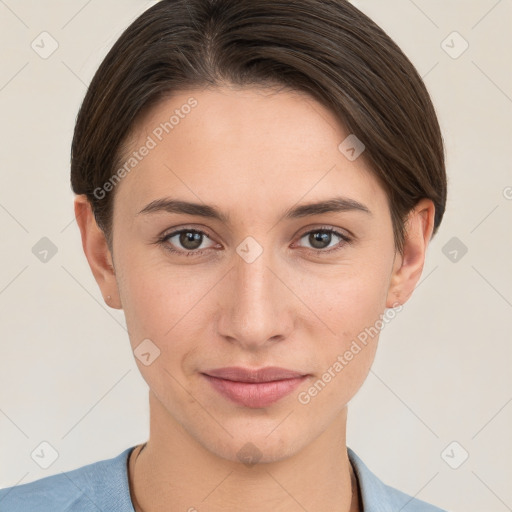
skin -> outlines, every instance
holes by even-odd
[[[346,450],[347,404],[364,382],[375,357],[377,335],[307,404],[299,403],[298,394],[309,389],[365,329],[374,325],[386,309],[407,302],[421,274],[434,223],[434,204],[425,198],[409,214],[403,256],[395,252],[392,225],[386,194],[362,157],[350,162],[337,148],[349,134],[330,111],[307,95],[287,90],[275,92],[255,87],[223,88],[180,91],[153,108],[138,124],[131,139],[131,151],[141,147],[152,130],[193,96],[199,103],[115,188],[112,252],[95,221],[85,196],[76,196],[75,211],[85,254],[98,284],[110,307],[124,309],[132,350],[149,337],[161,353],[148,367],[135,359],[149,387],[150,439],[135,463],[136,448],[129,462],[129,480],[137,511],[274,511],[285,512],[334,510],[352,512],[362,509],[356,481]],[[268,407],[253,409],[237,405],[216,392],[199,372],[228,366],[260,367],[279,366],[311,375],[296,391]],[[230,217],[230,223],[188,214],[166,213],[138,214],[149,202],[166,196],[215,206]],[[297,205],[328,199],[340,194],[364,204],[372,214],[356,210],[324,213],[296,219],[284,219],[284,211]],[[200,244],[181,245],[179,235],[158,245],[157,237],[185,228],[203,231],[202,255],[189,257],[167,251],[164,244],[184,253]],[[264,251],[250,264],[235,251],[248,235],[254,238]],[[318,246],[307,233],[329,227],[354,238],[349,245],[335,235]],[[262,458],[249,468],[236,455],[247,442],[257,446]],[[337,246],[337,251],[319,254]]]

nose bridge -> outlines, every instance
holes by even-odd
[[[234,267],[230,277],[225,306],[223,324],[223,334],[235,339],[242,345],[255,347],[264,344],[270,340],[275,340],[286,335],[290,319],[285,319],[287,299],[284,295],[283,286],[275,274],[279,273],[276,267],[276,259],[271,249],[263,247],[255,238],[247,237],[236,249],[237,253],[234,258]]]

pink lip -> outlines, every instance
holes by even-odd
[[[245,369],[240,367],[228,367],[209,371],[203,374],[216,390],[226,397],[242,406],[253,408],[260,408],[268,406],[289,394],[309,376],[301,373],[276,367],[269,367],[256,370]]]

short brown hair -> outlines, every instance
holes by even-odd
[[[152,107],[175,91],[201,87],[214,87],[228,83],[235,86],[258,85],[279,85],[307,93],[335,113],[341,123],[365,145],[364,157],[386,192],[391,213],[396,248],[401,252],[403,248],[406,216],[421,198],[430,198],[435,206],[434,234],[441,223],[445,208],[447,188],[443,140],[436,114],[426,87],[414,66],[387,34],[366,15],[345,0],[161,0],[138,17],[121,35],[102,62],[91,83],[77,117],[71,152],[71,187],[76,194],[87,194],[97,222],[112,247],[113,190],[100,199],[94,191],[108,181],[123,160],[123,148],[138,119]]]

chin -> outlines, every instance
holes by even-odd
[[[203,447],[216,456],[225,460],[250,467],[256,464],[266,464],[285,460],[301,450],[308,442],[303,433],[286,431],[279,433],[276,428],[272,433],[272,429],[262,428],[256,425],[245,429],[243,435],[225,436],[220,439],[204,439],[198,440]]]

